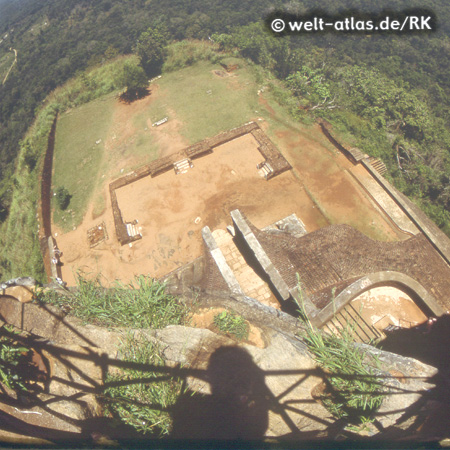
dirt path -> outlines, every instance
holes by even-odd
[[[4,85],[7,80],[8,77],[12,69],[17,62],[17,51],[16,49],[12,49],[12,52],[13,50],[15,54],[15,58],[6,75],[3,80],[2,85]]]

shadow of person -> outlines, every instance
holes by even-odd
[[[176,439],[211,440],[257,440],[263,437],[268,425],[269,391],[265,384],[263,371],[258,368],[247,351],[241,348],[230,346],[223,346],[214,351],[211,355],[206,373],[211,389],[211,395],[201,395],[189,391],[180,397],[173,410],[173,426],[171,438]]]
[[[445,314],[436,319],[430,320],[414,328],[407,329],[401,328],[388,333],[385,339],[380,342],[380,345],[383,350],[418,359],[423,362],[431,365],[442,371],[447,371],[450,367],[450,314]]]
[[[421,410],[421,415],[410,428],[416,427],[420,431],[419,435],[439,439],[450,437],[450,314],[445,314],[435,319],[430,319],[417,327],[408,329],[398,329],[387,334],[386,338],[379,343],[384,350],[405,356],[415,358],[438,369],[438,373],[426,381],[436,386],[425,392],[409,409],[405,414],[405,418],[409,418],[414,413]],[[420,427],[416,425],[421,421]]]

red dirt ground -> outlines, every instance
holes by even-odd
[[[413,327],[426,321],[428,318],[408,295],[402,291],[393,287],[378,287],[365,292],[352,301],[353,306],[367,322],[373,325],[381,331],[390,324],[407,328]]]
[[[409,236],[396,230],[374,207],[373,202],[348,171],[353,164],[336,149],[329,150],[330,146],[320,130],[319,126],[315,125],[308,131],[310,135],[306,136],[293,130],[277,131],[274,140],[294,169],[300,180],[330,224],[349,224],[373,239],[388,241],[407,239]]]
[[[53,225],[59,247],[63,252],[62,278],[71,286],[75,283],[74,271],[81,269],[93,273],[100,273],[109,281],[119,279],[125,282],[142,273],[160,277],[201,255],[203,251],[201,229],[207,224],[212,230],[222,228],[231,223],[229,211],[240,208],[257,227],[264,227],[295,212],[305,224],[309,232],[332,223],[349,223],[371,237],[386,240],[397,240],[405,237],[398,235],[374,207],[369,198],[346,170],[352,164],[336,150],[330,150],[330,145],[317,126],[302,132],[280,125],[275,135],[269,135],[295,169],[267,181],[259,176],[255,166],[263,160],[253,136],[247,135],[216,148],[213,154],[194,160],[194,167],[184,174],[177,175],[171,171],[154,178],[149,177],[117,190],[118,201],[125,221],[139,220],[144,239],[134,242],[132,246],[120,246],[116,238],[107,184],[112,174],[107,174],[103,188],[107,202],[105,211],[93,219],[93,204],[89,209],[82,223],[76,230],[63,234]],[[114,129],[117,139],[106,144],[118,169],[124,162],[119,158],[129,139],[133,139],[134,128],[129,118],[145,109],[158,94],[156,86],[150,96],[130,105],[118,104],[114,116]],[[170,128],[148,128],[155,138],[175,151],[187,146],[179,132],[175,116]],[[110,238],[91,250],[87,242],[87,230],[104,221]],[[263,102],[263,106],[273,115],[275,111]],[[267,123],[260,122],[262,128],[267,129]]]
[[[264,180],[258,173],[256,165],[264,159],[257,149],[257,143],[251,135],[247,135],[216,148],[212,154],[193,161],[195,166],[186,173],[177,175],[172,171],[153,178],[147,177],[117,190],[118,203],[125,221],[138,220],[144,238],[133,243],[132,247],[119,245],[115,237],[110,204],[102,216],[94,220],[90,219],[89,211],[83,223],[77,230],[57,237],[59,247],[63,252],[63,279],[70,284],[74,282],[72,271],[77,266],[91,272],[101,272],[109,281],[118,278],[125,281],[140,273],[147,273],[155,277],[159,277],[194,259],[202,254],[203,248],[201,229],[207,224],[211,229],[222,228],[231,223],[230,211],[236,208],[241,209],[257,227],[264,227],[295,212],[305,223],[309,230],[316,229],[323,220],[319,212],[291,172],[287,172],[269,181]],[[105,221],[110,238],[93,249],[88,248],[86,233],[88,228],[101,220]],[[201,221],[194,223],[199,216]]]

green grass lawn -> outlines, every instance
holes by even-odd
[[[175,113],[177,119],[181,121],[182,125],[180,132],[191,145],[195,143],[229,129],[239,126],[257,116],[258,102],[257,92],[258,87],[252,72],[246,67],[246,63],[241,60],[226,58],[224,63],[237,62],[241,67],[235,71],[232,76],[220,77],[214,74],[214,70],[224,70],[220,65],[204,61],[198,63],[193,66],[174,72],[164,74],[158,82],[160,90],[160,94],[149,112],[152,122],[166,116],[171,117],[171,112]]]
[[[81,223],[92,195],[99,183],[99,171],[104,155],[104,145],[112,120],[113,108],[115,101],[114,95],[110,94],[100,99],[91,102],[62,115],[59,119],[56,134],[54,161],[54,174],[52,182],[54,191],[63,186],[67,189],[72,197],[66,211],[61,211],[53,201],[55,222],[64,229],[69,230]],[[100,144],[95,143],[101,139]]]

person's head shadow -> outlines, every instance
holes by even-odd
[[[401,328],[387,333],[386,338],[379,343],[380,347],[384,350],[404,356],[414,358],[440,369],[438,370],[448,372],[450,368],[450,314],[445,314],[435,319],[431,319],[416,327],[412,328]]]
[[[242,348],[230,346],[223,346],[214,351],[210,357],[207,372],[207,379],[210,384],[211,395],[201,395],[189,391],[180,397],[173,411],[173,428],[171,437],[175,439],[216,440],[257,440],[263,438],[268,425],[268,406],[269,391],[265,384],[263,371],[257,367],[249,353]]]

